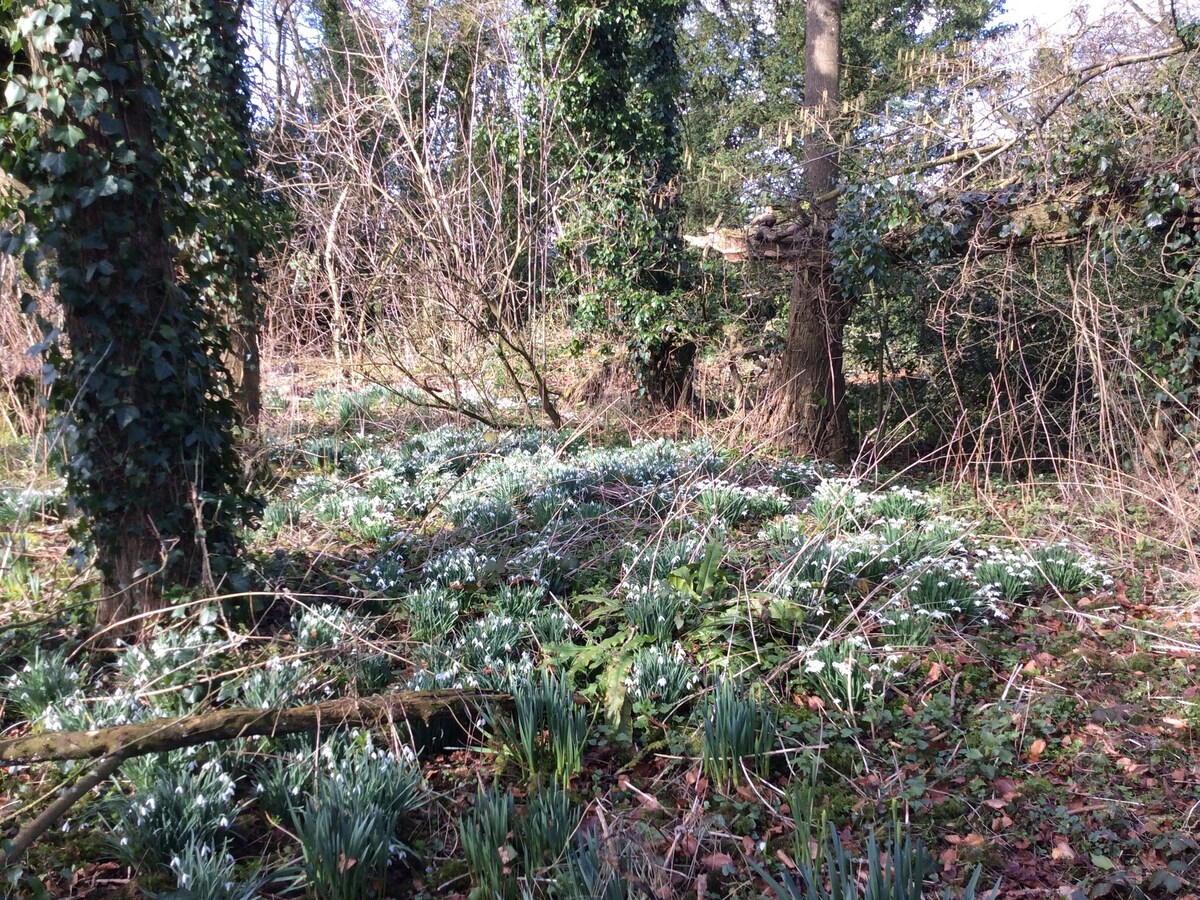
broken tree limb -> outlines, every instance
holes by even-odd
[[[377,726],[398,718],[428,721],[434,716],[465,707],[511,702],[510,696],[499,692],[441,690],[400,692],[363,698],[343,698],[290,709],[225,709],[194,715],[87,731],[42,733],[0,741],[0,763],[14,764],[120,756],[126,758],[238,738],[312,732],[348,725]]]
[[[80,778],[76,783],[62,791],[58,798],[31,822],[14,836],[0,852],[0,869],[16,863],[26,850],[43,834],[47,831],[73,806],[92,789],[105,781],[115,773],[126,757],[118,755],[104,757],[93,771]]]

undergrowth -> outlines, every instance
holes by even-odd
[[[937,487],[872,483],[799,460],[743,456],[707,441],[586,442],[576,435],[444,425],[399,434],[380,420],[384,397],[325,392],[314,399],[316,422],[276,435],[271,451],[284,473],[249,544],[254,594],[175,598],[174,611],[135,644],[92,654],[75,640],[87,623],[68,602],[39,628],[8,632],[5,719],[15,727],[40,731],[89,729],[235,706],[272,710],[351,695],[445,688],[499,690],[513,702],[470,704],[446,721],[397,718],[374,729],[243,740],[133,760],[8,877],[17,892],[59,891],[62,871],[95,878],[107,860],[138,890],[161,896],[474,897],[778,896],[783,897],[984,896],[992,889],[1074,888],[1089,896],[1180,895],[1200,859],[1191,836],[1200,802],[1194,740],[1197,724],[1195,664],[1132,622],[1134,581],[1078,543],[1007,538],[987,520],[958,510]],[[28,592],[42,575],[21,550],[38,531],[30,510],[63,507],[53,496],[4,490],[0,510],[11,537],[4,577]],[[7,773],[10,816],[57,780],[53,766]],[[87,597],[82,583],[60,593]]]

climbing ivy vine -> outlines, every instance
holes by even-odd
[[[572,179],[594,182],[593,200],[568,221],[559,246],[572,257],[577,326],[582,333],[620,339],[628,350],[642,393],[656,402],[674,406],[684,395],[696,351],[695,337],[704,327],[704,316],[688,296],[689,276],[683,267],[678,234],[679,182],[682,157],[679,104],[682,80],[677,41],[685,4],[679,0],[628,0],[603,4],[562,0],[540,14],[538,26],[544,30],[549,59],[572,73],[557,84],[565,130],[558,143],[558,165]]]
[[[240,416],[226,360],[233,351],[244,364],[252,351],[231,336],[256,316],[254,284],[262,210],[249,170],[252,158],[247,139],[249,109],[234,5],[215,0],[144,3],[133,0],[67,0],[26,4],[0,0],[0,34],[6,83],[0,115],[0,164],[14,184],[3,202],[7,229],[0,249],[22,256],[27,274],[45,289],[54,289],[62,308],[61,324],[44,319],[46,375],[64,430],[63,472],[83,516],[81,537],[94,543],[108,595],[98,611],[99,624],[111,624],[137,607],[152,607],[163,582],[206,583],[237,550],[237,527],[255,508],[242,483],[234,442]],[[28,310],[37,313],[32,296],[24,297]]]

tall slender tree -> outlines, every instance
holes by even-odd
[[[841,103],[841,30],[842,0],[808,0],[805,45],[805,81],[804,104],[811,131],[804,145],[804,168],[807,186],[812,198],[812,241],[810,251],[798,263],[792,284],[787,336],[780,365],[780,384],[768,414],[775,432],[805,454],[846,462],[854,446],[847,407],[843,355],[844,334],[850,311],[834,280],[828,233],[836,213],[836,203],[831,194],[838,172],[838,148],[831,131]]]
[[[717,218],[730,223],[747,205],[774,203],[807,224],[809,251],[796,267],[790,284],[787,331],[772,394],[759,411],[767,430],[799,452],[835,459],[847,459],[855,445],[845,398],[843,339],[854,301],[838,290],[829,238],[839,211],[832,194],[840,179],[839,144],[898,94],[911,90],[912,80],[905,70],[915,51],[943,52],[954,43],[987,34],[1000,4],[995,0],[776,0],[772,3],[740,5],[704,1],[694,7],[684,47],[687,152],[695,162],[688,183],[688,228],[706,228]],[[804,66],[796,65],[796,49],[804,46]],[[844,114],[844,102],[854,108],[854,115]]]

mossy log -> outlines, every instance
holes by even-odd
[[[348,725],[377,727],[399,720],[420,720],[428,724],[431,719],[489,703],[504,705],[512,701],[509,695],[497,692],[441,690],[398,692],[368,697],[337,699],[301,707],[281,709],[222,709],[200,714],[86,731],[37,733],[0,742],[0,763],[14,764],[109,757],[127,758],[219,741],[258,736],[272,736],[317,731]]]

